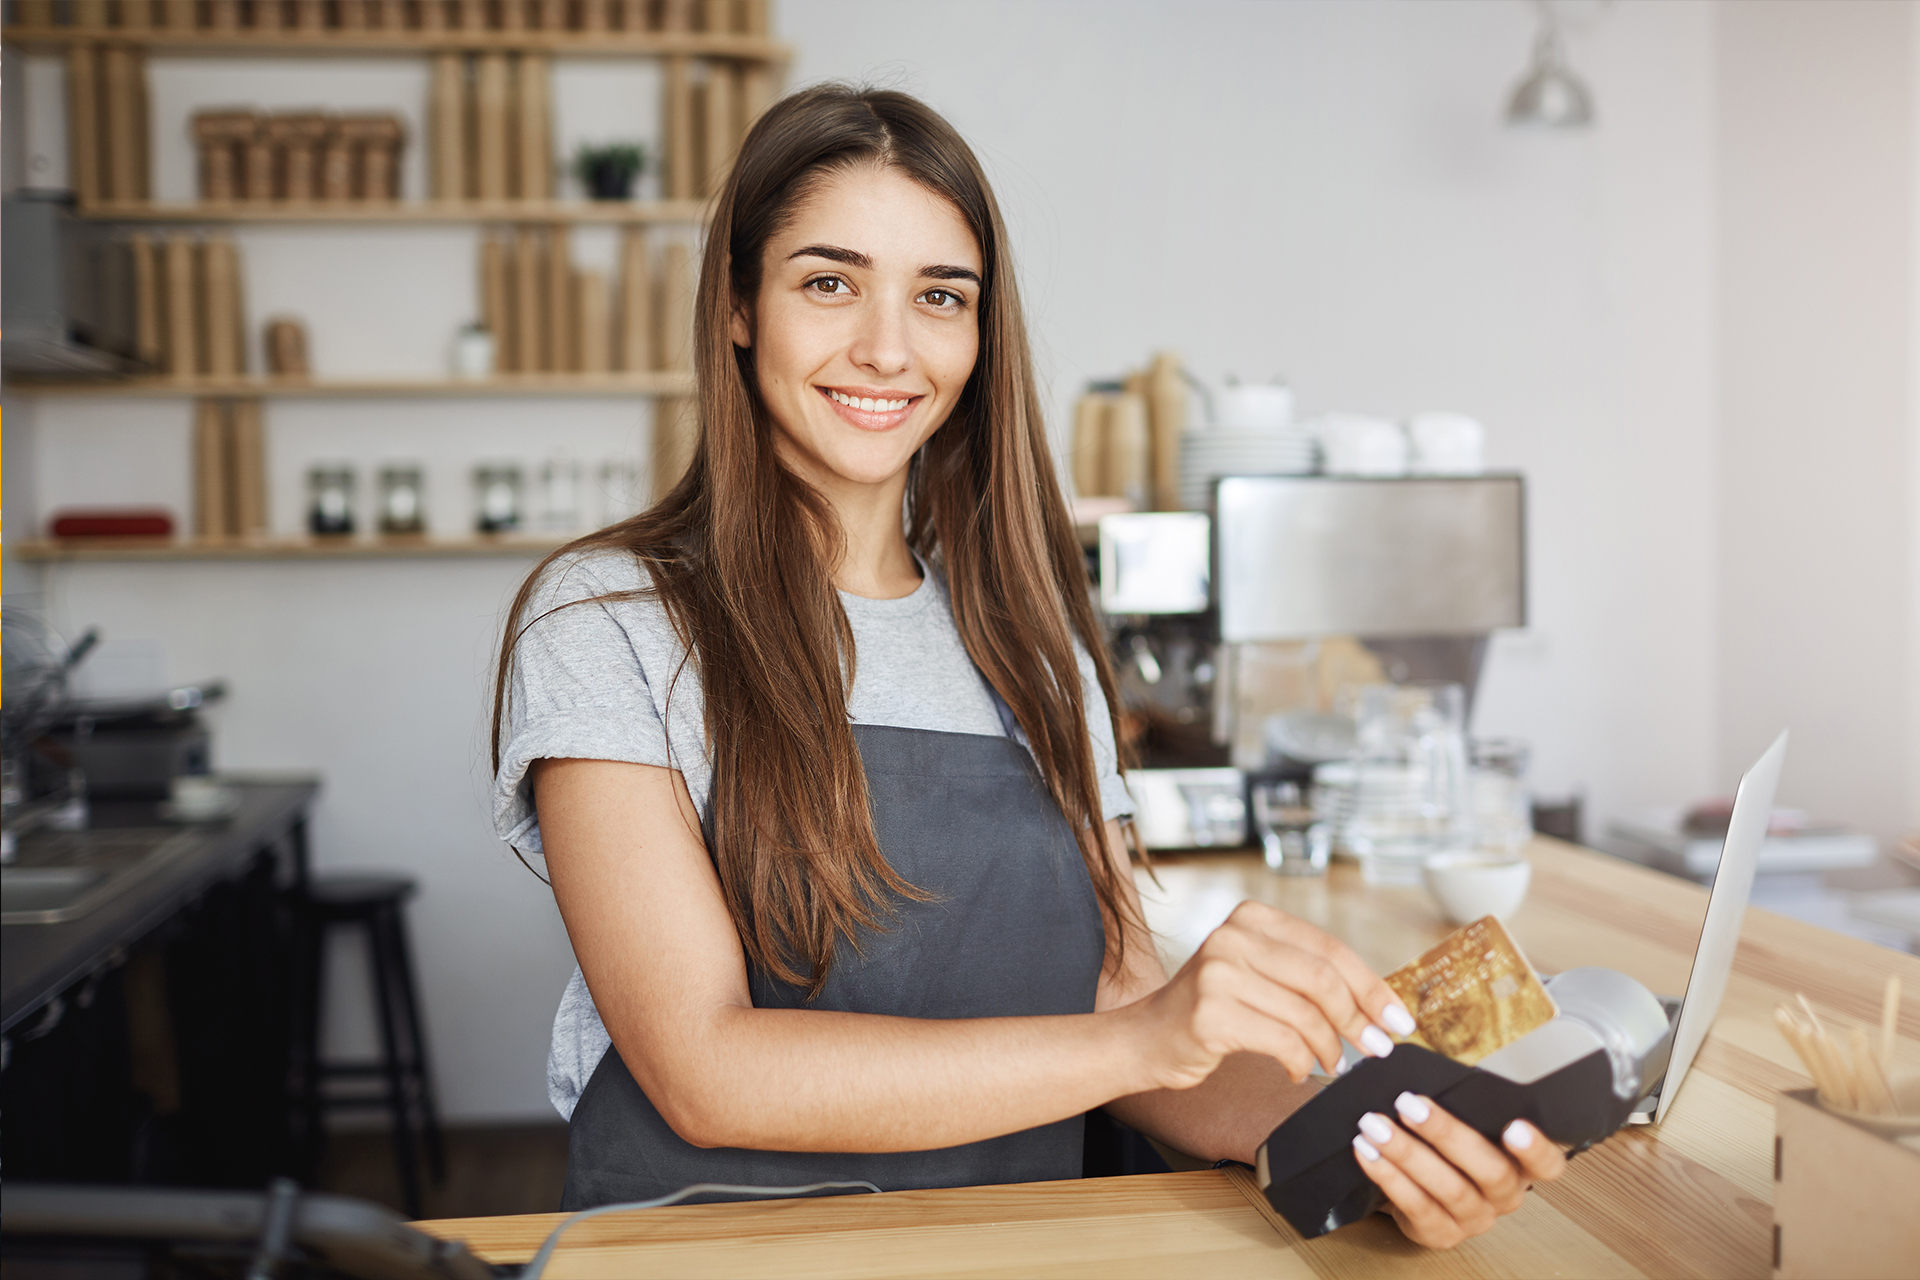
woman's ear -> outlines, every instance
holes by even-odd
[[[750,305],[736,299],[731,313],[729,325],[731,341],[737,347],[750,349],[753,344],[753,318]]]

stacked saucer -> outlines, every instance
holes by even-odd
[[[1188,510],[1205,510],[1210,503],[1212,481],[1225,476],[1298,475],[1313,474],[1316,465],[1317,441],[1310,427],[1292,424],[1274,427],[1221,427],[1193,429],[1181,437],[1180,502]]]

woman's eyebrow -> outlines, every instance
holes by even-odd
[[[919,275],[923,278],[946,280],[967,280],[977,285],[981,284],[980,275],[975,271],[966,267],[947,265],[931,265],[920,268]]]
[[[817,244],[804,247],[789,255],[789,261],[802,257],[812,256],[863,269],[871,269],[873,265],[871,258],[867,255],[858,251],[829,245]]]
[[[874,265],[870,256],[857,250],[823,244],[814,244],[800,248],[789,255],[788,261],[804,257],[816,257],[870,271]],[[918,275],[922,278],[945,280],[966,280],[978,285],[982,284],[979,273],[969,267],[950,265],[928,265],[919,269]]]

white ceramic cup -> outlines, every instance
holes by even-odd
[[[1278,429],[1287,427],[1293,420],[1294,398],[1291,388],[1283,384],[1237,384],[1222,388],[1217,397],[1218,425],[1226,429]]]
[[[1427,412],[1415,415],[1407,425],[1412,447],[1412,470],[1414,474],[1437,475],[1476,475],[1485,472],[1485,429],[1478,420],[1456,413]]]
[[[1400,424],[1383,418],[1346,414],[1329,416],[1321,421],[1321,441],[1325,458],[1325,469],[1329,474],[1365,477],[1393,477],[1405,475],[1408,471],[1410,450],[1408,436]]]
[[[1530,882],[1531,867],[1527,861],[1484,851],[1457,851],[1435,854],[1427,859],[1422,870],[1425,884],[1451,923],[1465,925],[1490,914],[1505,922],[1524,901]]]

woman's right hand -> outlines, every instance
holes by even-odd
[[[1329,1075],[1338,1072],[1344,1038],[1374,1056],[1385,1056],[1394,1044],[1387,1031],[1406,1036],[1416,1028],[1412,1017],[1390,988],[1347,946],[1320,929],[1261,903],[1242,902],[1171,980],[1140,1002],[1140,1013],[1150,1026],[1147,1054],[1159,1088],[1186,1089],[1205,1081],[1227,1055],[1242,1051],[1264,1054],[1280,1062],[1295,1082],[1303,1081],[1317,1065]]]

